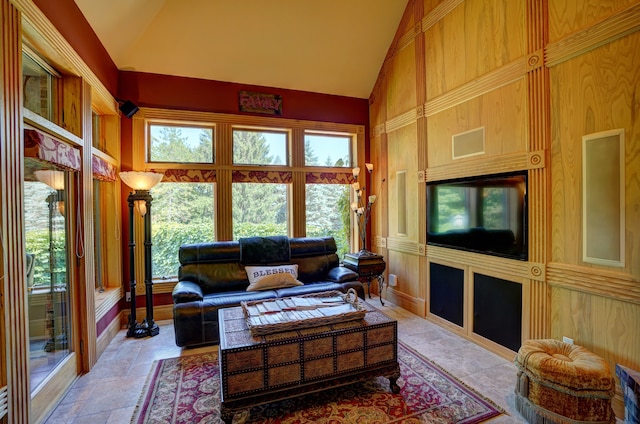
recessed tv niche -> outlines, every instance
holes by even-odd
[[[427,244],[522,260],[528,260],[527,225],[527,173],[523,172],[481,176],[452,180],[432,182],[427,183]]]

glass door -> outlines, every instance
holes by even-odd
[[[40,162],[27,159],[25,163],[24,203],[27,276],[26,281],[28,296],[30,377],[32,393],[40,385],[70,352],[71,340],[69,285],[69,249],[68,225],[66,217],[67,209],[67,172],[49,165],[46,170]]]

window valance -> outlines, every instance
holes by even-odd
[[[158,172],[164,174],[162,181],[165,182],[190,182],[194,183],[203,182],[207,182],[212,183],[216,181],[216,171],[214,170],[181,169],[165,169],[161,170],[151,170],[154,172]]]
[[[24,157],[37,159],[43,162],[49,163],[70,171],[79,171],[81,168],[81,158],[80,151],[76,148],[66,143],[40,131],[33,129],[24,129]]]
[[[253,170],[249,171],[234,170],[232,174],[232,181],[235,182],[264,183],[276,183],[287,184],[292,183],[292,172],[288,171],[273,171],[261,170],[257,171]]]
[[[355,181],[351,172],[307,172],[306,175],[306,184],[351,184]]]
[[[117,180],[116,167],[112,164],[100,157],[93,155],[92,158],[92,172],[93,178],[102,181],[113,182]]]

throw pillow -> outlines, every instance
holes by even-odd
[[[298,264],[290,264],[292,265],[268,266],[246,266],[245,268],[250,284],[246,291],[255,291],[296,286],[303,285],[303,283],[297,280],[298,272]]]

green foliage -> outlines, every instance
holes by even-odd
[[[233,160],[234,164],[250,164],[265,165],[274,164],[274,157],[269,155],[270,151],[266,138],[259,132],[253,131],[245,131],[235,130],[233,133]]]
[[[214,241],[214,232],[210,223],[185,223],[163,222],[154,224],[152,231],[152,266],[153,276],[157,278],[177,276],[178,266],[179,265],[178,254],[179,247],[183,244],[207,242]]]
[[[151,127],[151,161],[168,162],[201,163],[211,163],[213,159],[213,151],[212,132],[209,130],[202,129],[199,135],[199,139],[198,144],[194,146],[189,143],[189,138],[184,136],[180,127],[153,125]]]
[[[39,229],[37,230],[31,230],[26,233],[26,253],[34,254],[34,271],[33,286],[48,286],[51,284],[50,255],[49,234],[48,229]],[[66,284],[66,255],[64,237],[53,238],[55,239],[52,245],[54,261],[55,260],[53,269],[56,285]]]

